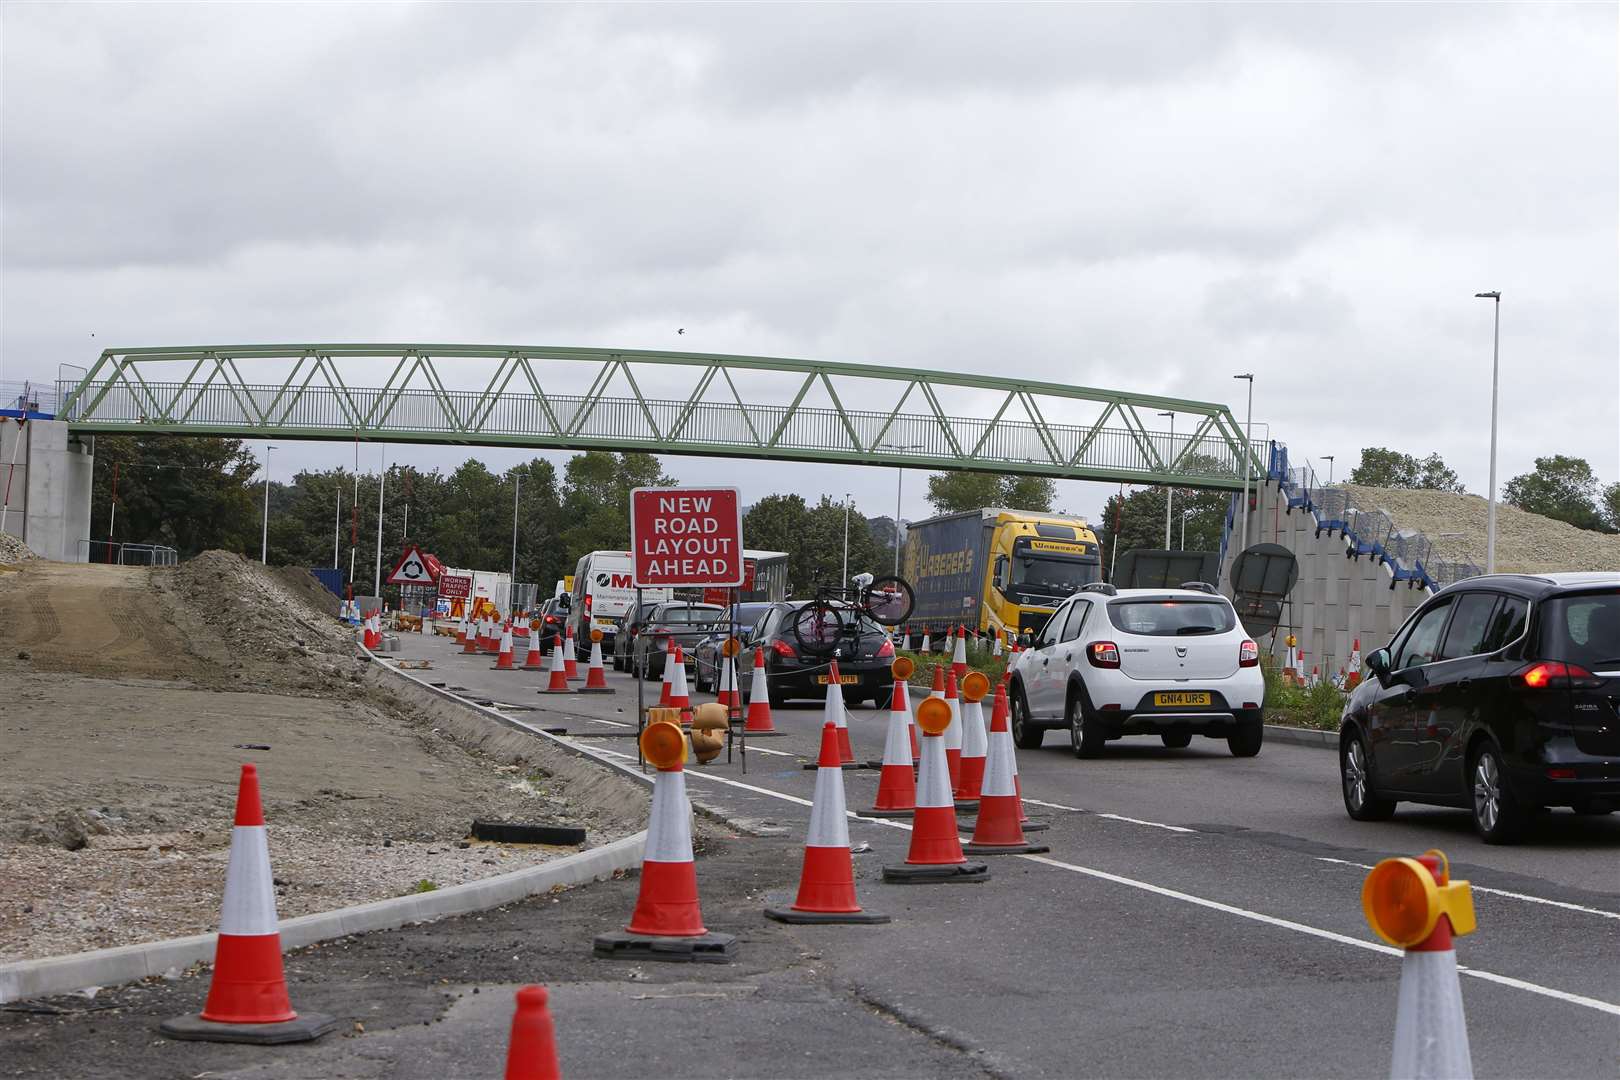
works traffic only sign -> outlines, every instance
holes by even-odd
[[[467,575],[442,574],[439,581],[439,595],[449,599],[468,599],[472,596],[473,578]]]
[[[631,493],[630,527],[634,585],[638,587],[736,587],[744,578],[739,494],[736,488],[635,488]]]
[[[393,570],[385,580],[385,584],[404,586],[425,586],[434,584],[436,575],[430,565],[431,556],[424,556],[415,545],[407,547]]]

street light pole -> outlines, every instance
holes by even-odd
[[[894,575],[898,578],[900,567],[900,536],[903,477],[903,468],[897,466],[897,492],[896,513],[894,521]],[[899,452],[922,448],[923,444],[881,444],[879,448]]]
[[[1166,499],[1165,537],[1165,549],[1170,550],[1171,536],[1173,490],[1167,479],[1165,487]],[[1170,446],[1171,458],[1173,459],[1175,450],[1174,441],[1174,412],[1160,412],[1155,415],[1170,418]]]
[[[845,501],[844,534],[843,543],[843,567],[840,588],[844,588],[848,580],[848,564],[850,505],[851,494],[846,492]]]
[[[1249,483],[1251,472],[1252,442],[1252,425],[1253,373],[1245,373],[1232,376],[1236,379],[1245,380],[1248,384],[1248,400],[1243,451],[1244,469],[1244,477],[1241,510],[1241,534],[1240,551],[1247,547],[1248,537]]]
[[[1188,518],[1197,512],[1195,508],[1186,508],[1181,512],[1180,533],[1180,541],[1179,550],[1186,551],[1185,532],[1186,522]]]
[[[514,489],[514,503],[511,565],[510,578],[512,583],[516,584],[516,565],[518,534],[519,510],[519,495],[521,488],[521,473],[514,473],[515,484]]]
[[[1324,455],[1323,458],[1328,463],[1329,469],[1329,474],[1328,483],[1331,487],[1333,480],[1333,466],[1335,459],[1335,455]]]
[[[1476,298],[1493,299],[1494,310],[1491,424],[1487,526],[1486,573],[1495,573],[1496,519],[1497,419],[1498,407],[1499,351],[1500,309],[1501,291],[1475,293]]]
[[[273,445],[267,443],[264,466],[265,475],[264,488],[263,526],[261,552],[261,565],[267,565],[268,519],[270,484],[270,452],[277,448]]]

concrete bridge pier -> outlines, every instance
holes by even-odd
[[[63,562],[86,562],[86,546],[79,542],[90,537],[91,504],[94,457],[94,437],[70,433],[67,422],[0,415],[0,509],[5,532],[24,541],[37,556]]]

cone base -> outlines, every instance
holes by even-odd
[[[915,807],[900,809],[873,809],[857,811],[858,815],[863,817],[884,818],[909,818],[915,815]]]
[[[544,688],[536,692],[543,694],[574,694],[580,692],[572,688],[553,689],[549,688]]]
[[[882,879],[885,883],[902,884],[952,883],[979,883],[987,880],[991,873],[985,863],[961,863],[940,865],[917,865],[905,864],[883,867]]]
[[[735,935],[712,932],[690,937],[670,937],[635,934],[627,931],[614,931],[598,935],[593,941],[593,955],[599,958],[644,961],[731,963],[735,958]]]
[[[344,1021],[340,1018],[318,1013],[304,1013],[289,1021],[257,1024],[227,1023],[202,1020],[197,1014],[162,1021],[159,1027],[161,1034],[177,1040],[222,1042],[270,1045],[310,1041],[338,1028]]]
[[[1045,821],[1027,820],[1020,823],[1022,831],[1026,833],[1036,831],[1043,831],[1050,829],[1050,823]]]
[[[956,800],[954,803],[955,810],[959,813],[966,813],[975,814],[979,811],[980,805],[977,800]]]
[[[837,767],[846,770],[866,769],[871,767],[869,762],[842,762]],[[801,761],[802,770],[815,770],[821,767],[818,761]]]
[[[889,915],[864,911],[852,912],[820,912],[802,911],[789,907],[784,908],[770,907],[763,910],[765,916],[772,920],[788,924],[810,925],[821,924],[884,924],[892,921]]]
[[[584,686],[575,691],[579,693],[600,694],[615,694],[617,689],[609,687],[596,687]]]
[[[963,845],[963,852],[967,855],[985,855],[1039,853],[1045,853],[1051,850],[1048,844],[1034,844],[1027,841],[1023,843],[1003,845],[967,843]]]
[[[737,730],[748,738],[769,737],[780,737],[785,736],[789,733],[774,728],[766,730],[757,730],[748,728],[745,726]]]

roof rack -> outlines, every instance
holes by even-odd
[[[1217,589],[1212,585],[1206,582],[1200,581],[1191,581],[1182,583],[1178,587],[1181,589],[1201,592],[1213,595],[1218,595]]]
[[[1112,596],[1117,594],[1118,590],[1114,585],[1104,582],[1091,582],[1081,586],[1079,592],[1093,592]]]

